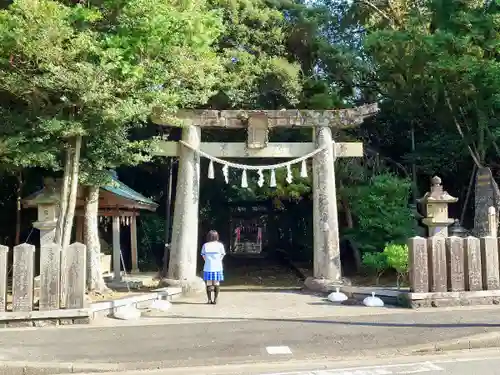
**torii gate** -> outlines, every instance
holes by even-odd
[[[194,110],[178,112],[175,117],[167,116],[160,107],[153,110],[152,121],[160,125],[170,125],[173,118],[181,121],[183,127],[181,142],[161,142],[159,156],[179,156],[179,168],[174,213],[169,267],[167,277],[167,283],[182,286],[184,291],[196,290],[204,287],[201,279],[196,276],[198,253],[198,235],[192,232],[198,230],[200,169],[200,155],[218,158],[300,158],[308,154],[313,154],[313,169],[314,263],[313,278],[306,279],[306,286],[318,290],[328,290],[333,285],[338,285],[342,283],[340,256],[338,219],[334,162],[337,157],[363,157],[362,142],[334,143],[331,128],[347,128],[359,125],[366,118],[375,114],[378,110],[377,103],[351,109],[317,111],[313,110],[222,110]],[[268,143],[268,130],[274,127],[313,127],[313,142],[291,143]],[[247,143],[209,143],[201,142],[201,128],[220,128],[247,129]]]

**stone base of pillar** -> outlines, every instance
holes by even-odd
[[[350,280],[343,278],[337,281],[333,280],[326,279],[322,279],[311,277],[307,277],[303,285],[308,289],[315,292],[328,293],[335,291],[336,287],[346,286],[350,286],[351,284]]]
[[[140,271],[137,267],[136,269],[132,269],[131,272],[131,274],[140,274]]]
[[[178,287],[182,288],[182,294],[186,296],[195,295],[202,293],[205,293],[206,288],[205,283],[201,277],[197,277],[187,280],[180,280],[164,278],[160,280],[160,286],[165,287],[171,286],[172,287]]]

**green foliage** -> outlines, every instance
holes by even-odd
[[[409,200],[410,184],[407,180],[388,174],[383,174],[371,178],[368,184],[363,184],[351,190],[350,200],[356,221],[355,227],[348,235],[354,239],[362,252],[382,251],[386,243],[403,243],[414,234],[415,222],[412,211],[408,206]]]
[[[379,284],[380,277],[389,269],[394,269],[397,273],[397,286],[400,287],[400,281],[408,272],[408,249],[407,245],[403,245],[392,243],[386,245],[383,251],[379,252],[368,252],[362,255],[362,265],[365,267],[376,276],[376,284]]]
[[[396,244],[392,243],[387,245],[384,249],[383,253],[386,257],[388,266],[394,269],[400,274],[404,274],[408,272],[408,259],[409,253],[408,246],[404,245]]]
[[[415,222],[409,208],[410,183],[387,172],[408,176],[413,163],[421,190],[428,191],[428,178],[435,173],[444,178],[446,190],[464,198],[474,157],[497,172],[500,130],[500,65],[498,57],[500,29],[498,2],[461,1],[457,2],[396,0],[389,2],[344,1],[220,0],[169,1],[157,0],[112,0],[79,2],[17,0],[0,9],[0,167],[11,174],[32,166],[58,170],[68,136],[83,134],[81,182],[98,185],[109,182],[108,169],[136,165],[148,160],[156,144],[142,135],[152,106],[161,105],[170,114],[178,108],[198,107],[260,109],[284,108],[331,109],[378,101],[382,111],[359,128],[335,133],[337,141],[364,140],[365,158],[336,161],[340,207],[349,209],[354,222],[353,228],[342,233],[355,239],[363,253],[381,251],[387,243],[401,245],[414,233]],[[248,173],[250,189],[240,189],[241,173],[232,169],[229,187],[220,179],[202,184],[201,196],[216,215],[227,200],[264,199],[303,201],[310,197],[311,180],[298,178],[298,170],[294,168],[294,181],[290,185],[285,182],[286,170],[277,170],[277,188],[256,187],[256,173]],[[273,131],[274,142],[310,141],[310,131]],[[243,141],[244,134],[213,132],[220,141]],[[164,180],[157,171],[152,177],[159,187],[144,189],[160,198]]]
[[[409,250],[407,245],[391,244],[387,244],[383,252],[386,256],[388,266],[395,270],[397,273],[397,287],[399,288],[401,284],[401,279],[405,277],[408,273],[409,269],[408,261],[409,263]]]
[[[381,252],[368,252],[362,255],[362,263],[367,269],[375,274],[376,278],[376,284],[378,284],[379,280],[382,275],[389,267],[387,257],[385,253]]]
[[[500,63],[497,55],[500,34],[499,7],[498,2],[456,2],[426,1],[412,8],[408,2],[401,1],[403,11],[399,17],[386,8],[378,16],[386,11],[394,21],[390,27],[379,24],[375,26],[367,24],[370,31],[365,40],[365,47],[377,67],[378,86],[392,115],[412,118],[401,122],[407,126],[413,124],[416,130],[419,155],[424,154],[427,160],[421,160],[424,168],[438,168],[446,173],[458,172],[462,166],[457,161],[463,161],[464,157],[474,157],[481,164],[498,158],[498,137],[500,133],[497,119],[500,112],[500,99],[498,95],[500,87]],[[400,131],[402,123],[393,116],[392,121],[399,128],[391,131]],[[443,142],[445,138],[452,142]],[[415,161],[418,155],[412,155]]]
[[[223,29],[220,12],[206,7],[205,1],[175,2],[148,0],[108,1],[83,5],[47,0],[36,1],[18,0],[0,12],[0,112],[7,125],[0,130],[0,158],[10,164],[23,167],[40,166],[57,168],[58,159],[66,138],[78,134],[83,135],[81,182],[100,185],[110,182],[106,169],[124,165],[134,165],[149,160],[155,140],[130,140],[130,134],[133,128],[141,127],[150,115],[153,106],[162,105],[166,111],[172,111],[179,107],[194,107],[205,103],[213,93],[223,68],[213,46]]]
[[[141,270],[156,270],[157,266],[157,260],[155,256],[160,250],[160,252],[164,249],[165,227],[165,219],[156,214],[145,214],[140,217],[139,225],[138,240],[139,244],[138,251],[138,262]]]
[[[268,5],[265,0],[209,0],[210,6],[221,10],[225,30],[218,40],[218,54],[224,69],[215,88],[216,93],[209,102],[210,106],[222,109],[230,107],[253,108],[279,108],[297,104],[302,88],[299,63],[288,59],[286,47],[285,21],[283,14],[277,9]]]

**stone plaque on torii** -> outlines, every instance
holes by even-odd
[[[205,289],[201,279],[196,276],[199,248],[197,231],[198,227],[200,170],[200,156],[208,157],[212,161],[221,162],[225,165],[227,177],[227,165],[237,165],[221,160],[225,158],[286,158],[304,161],[307,155],[311,155],[313,167],[314,265],[313,278],[306,280],[306,285],[319,290],[327,290],[342,283],[340,256],[338,219],[334,162],[337,157],[363,157],[363,144],[358,142],[335,143],[333,139],[331,128],[344,129],[359,125],[366,118],[376,114],[378,108],[376,104],[350,109],[315,111],[317,110],[201,110],[181,111],[173,116],[163,113],[159,107],[153,111],[152,121],[160,125],[178,124],[182,127],[182,140],[178,142],[161,141],[158,156],[179,156],[179,167],[175,203],[170,258],[167,280],[170,284],[183,286],[184,291]],[[307,127],[313,128],[313,142],[281,143],[269,143],[268,136],[269,130],[278,127],[300,128]],[[247,130],[247,142],[201,142],[201,132],[202,128],[220,128],[243,129]],[[257,170],[262,177],[259,166],[245,166],[250,170]],[[246,183],[246,174],[243,170],[242,186]],[[286,165],[290,175],[290,167]]]

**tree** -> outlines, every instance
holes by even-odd
[[[126,2],[109,1],[102,4],[69,4],[48,0],[36,1],[19,0],[0,12],[0,61],[2,68],[0,73],[1,89],[10,102],[29,120],[29,126],[46,133],[65,150],[64,172],[60,212],[55,241],[65,247],[69,244],[75,208],[81,156],[87,181],[99,187],[103,171],[120,163],[133,164],[144,159],[148,148],[148,142],[128,142],[129,128],[146,122],[153,106],[162,105],[166,111],[174,112],[178,107],[191,107],[207,101],[222,70],[218,58],[212,49],[212,44],[222,30],[221,20],[217,11],[207,9],[204,1],[170,3],[159,1],[134,0]],[[87,226],[95,237],[89,241],[90,262],[98,251],[95,239],[97,218],[96,191],[90,187],[87,208],[89,212]],[[11,107],[2,107],[7,112]]]
[[[410,187],[409,181],[387,173],[374,176],[366,183],[355,186],[350,189],[350,200],[354,214],[357,219],[356,227],[349,231],[362,252],[375,251],[382,251],[387,243],[392,242],[398,244],[404,244],[406,240],[415,234],[415,222],[412,210],[408,207]]]
[[[21,228],[21,205],[23,182],[23,173],[26,168],[33,167],[51,168],[58,169],[57,154],[57,149],[53,145],[50,138],[46,133],[38,131],[29,126],[29,121],[13,107],[8,111],[0,107],[0,116],[3,121],[3,125],[0,130],[0,164],[3,173],[5,173],[16,176],[17,183],[16,190],[16,230],[14,244],[16,245],[20,243]]]
[[[81,183],[85,185],[84,230],[85,237],[84,241],[87,247],[87,290],[101,293],[106,290],[100,267],[100,257],[101,251],[98,226],[99,191],[101,186],[114,184],[109,169],[125,165],[133,166],[150,159],[151,147],[155,144],[150,141],[133,141],[129,139],[129,127],[124,126],[104,133],[100,131],[87,139],[85,151],[82,160],[82,172],[80,178]]]
[[[384,155],[408,167],[412,164],[415,171],[415,181],[419,180],[420,190],[428,188],[429,176],[440,174],[447,182],[447,187],[463,197],[466,193],[469,177],[474,165],[483,165],[497,168],[498,146],[496,117],[498,117],[498,61],[495,50],[498,38],[498,6],[496,2],[458,1],[460,2],[428,1],[409,2],[400,0],[388,2],[359,0],[351,3],[348,15],[344,20],[351,27],[359,25],[360,35],[363,39],[362,54],[366,56],[372,71],[367,77],[370,81],[360,87],[363,92],[368,85],[377,92],[381,110],[378,116],[365,122],[360,130],[365,141]]]
[[[206,9],[203,2],[186,6],[174,5],[159,1],[147,2],[134,0],[120,4],[120,17],[113,18],[116,8],[116,2],[109,2],[104,12],[109,23],[101,26],[102,37],[105,54],[110,54],[108,63],[115,64],[114,78],[118,80],[130,80],[132,86],[129,90],[129,98],[138,113],[124,119],[118,115],[113,121],[118,121],[118,127],[95,133],[88,140],[84,164],[86,168],[86,181],[89,185],[87,192],[85,222],[87,227],[92,228],[88,233],[86,240],[93,263],[97,264],[100,250],[97,232],[97,203],[99,187],[110,182],[107,169],[127,165],[131,166],[149,160],[154,146],[154,142],[143,140],[130,140],[130,131],[135,127],[144,125],[153,105],[161,104],[164,111],[172,111],[179,107],[193,107],[206,102],[213,89],[217,75],[221,70],[217,56],[211,51],[211,45],[222,29],[217,13]],[[91,289],[102,279],[97,273],[99,267],[94,267],[89,282]],[[116,56],[120,62],[116,65]]]
[[[385,98],[391,101],[390,105],[415,117],[414,123],[418,123],[420,118],[427,116],[436,119],[439,124],[433,133],[438,133],[440,140],[447,132],[462,141],[462,148],[467,151],[477,165],[485,164],[488,152],[492,148],[498,154],[497,139],[496,118],[499,105],[497,94],[500,85],[498,56],[495,48],[500,30],[497,18],[499,7],[495,2],[484,3],[472,1],[448,3],[440,1],[428,1],[419,3],[419,7],[405,12],[406,16],[398,20],[399,27],[376,28],[367,35],[365,46],[378,68],[379,87]],[[428,130],[426,136],[433,135]]]
[[[224,67],[224,71],[216,88],[216,93],[207,104],[212,108],[223,109],[238,107],[247,109],[266,108],[270,109],[288,107],[297,103],[302,88],[299,64],[288,58],[286,46],[286,21],[282,12],[264,0],[209,0],[209,4],[212,9],[221,9],[225,30],[218,39],[217,52]]]

